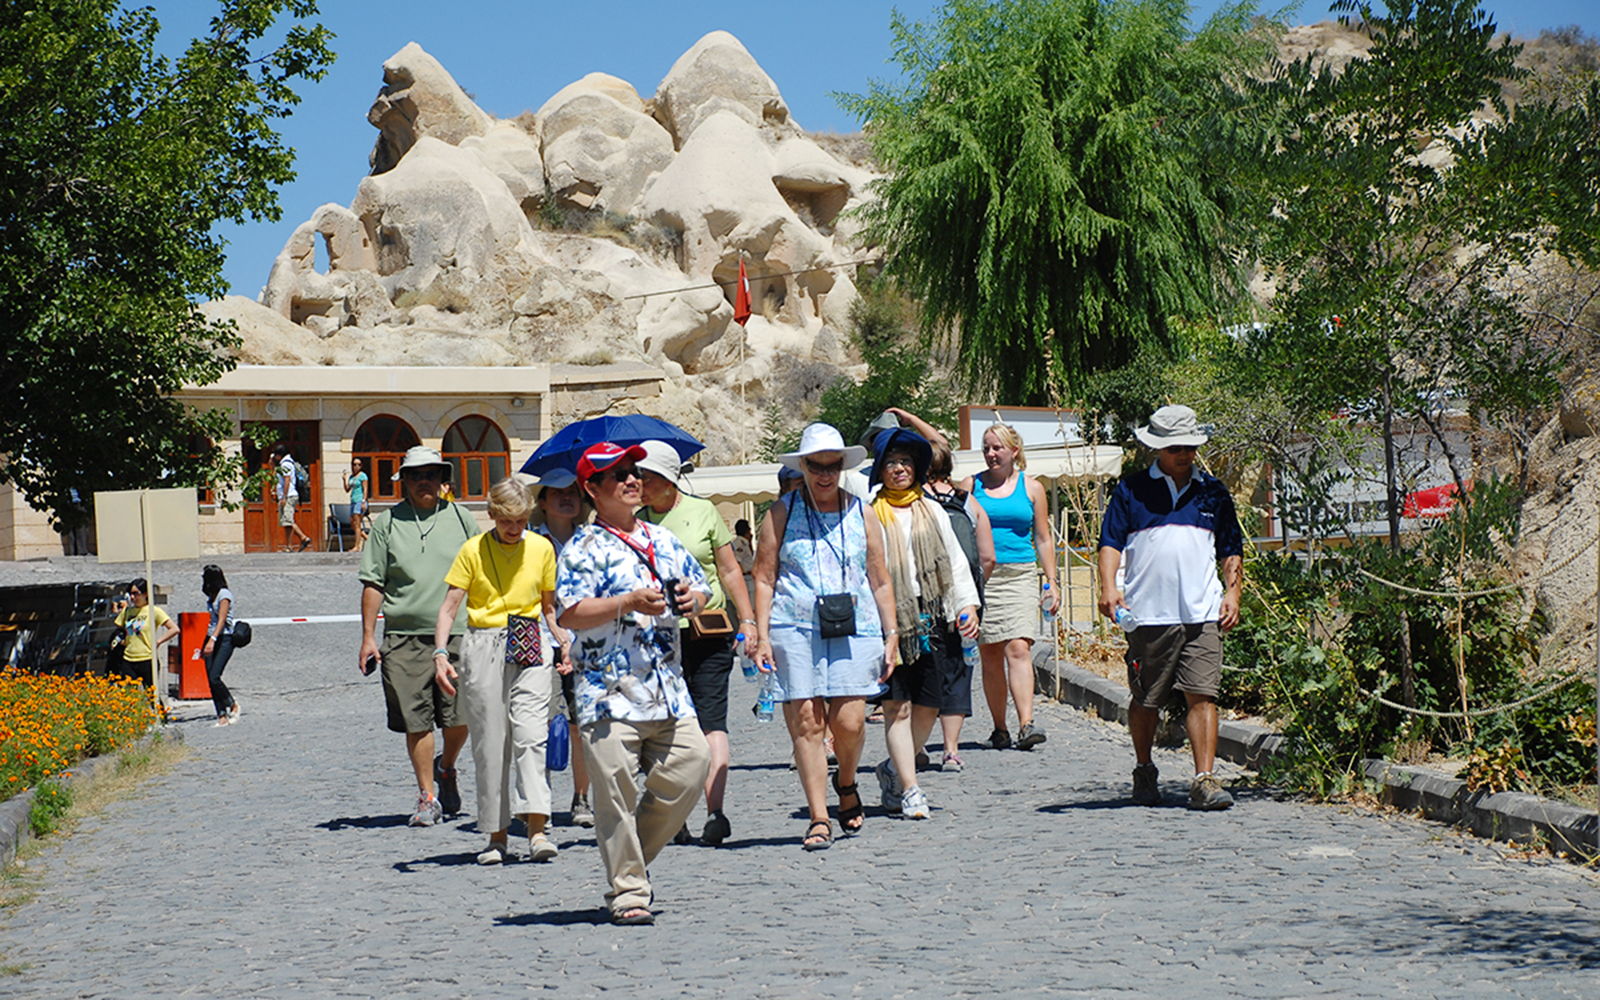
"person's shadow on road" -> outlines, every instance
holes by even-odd
[[[1036,811],[1040,813],[1055,814],[1114,809],[1176,809],[1188,811],[1188,791],[1163,792],[1161,802],[1154,806],[1142,806],[1134,803],[1126,792],[1114,792],[1105,797],[1103,789],[1096,789],[1103,797],[1058,803],[1039,807]],[[1228,788],[1234,797],[1236,805],[1256,800],[1275,798],[1275,793],[1268,789],[1236,786]]]
[[[531,913],[493,918],[497,927],[546,926],[562,926],[588,924],[596,926],[610,924],[609,912],[604,907],[590,907],[585,909],[558,910],[541,913]]]
[[[397,862],[392,866],[395,871],[405,874],[410,874],[422,867],[432,867],[477,866],[477,852],[459,852],[442,854],[406,861]]]
[[[392,814],[394,815],[357,817],[342,817],[331,819],[323,823],[316,824],[316,828],[334,832],[350,829],[382,829],[407,826],[410,818],[407,814]]]

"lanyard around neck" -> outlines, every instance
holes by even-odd
[[[620,531],[605,521],[599,520],[598,525],[624,543],[646,562],[652,574],[659,581],[660,575],[656,567],[654,539],[650,535],[648,528],[643,530],[650,543],[646,546],[641,546],[628,535]],[[648,523],[640,521],[641,525]]]

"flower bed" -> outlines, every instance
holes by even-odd
[[[8,669],[0,671],[0,799],[5,799],[86,758],[103,754],[139,738],[157,719],[145,691],[136,680],[125,678],[112,679],[90,676],[71,678],[32,674]]]

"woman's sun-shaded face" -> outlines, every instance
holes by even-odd
[[[577,519],[581,510],[581,493],[579,485],[575,482],[563,488],[546,488],[541,492],[539,503],[547,518],[554,517],[568,520]]]
[[[881,473],[881,477],[885,485],[894,490],[905,490],[911,488],[915,480],[915,460],[909,452],[902,450],[891,450],[885,455]]]

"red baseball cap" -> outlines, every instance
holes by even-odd
[[[577,475],[580,482],[586,482],[595,474],[609,468],[623,459],[630,459],[636,462],[648,455],[642,446],[636,445],[626,448],[610,442],[602,442],[591,446],[585,450],[577,465]]]

